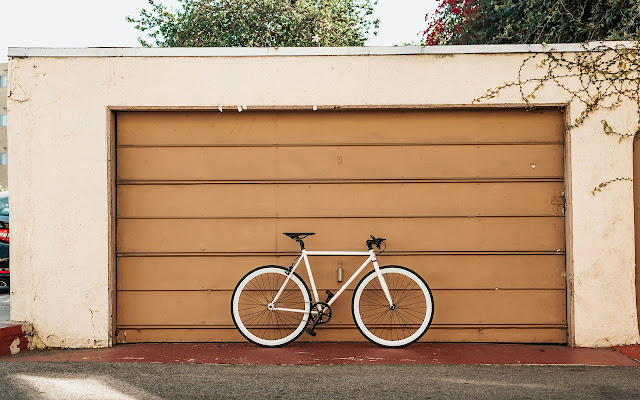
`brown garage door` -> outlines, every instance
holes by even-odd
[[[252,268],[267,264],[290,265],[297,246],[281,232],[310,231],[318,233],[306,241],[309,250],[365,250],[364,242],[370,234],[388,238],[388,251],[380,258],[381,264],[400,264],[414,269],[428,281],[435,296],[435,317],[424,341],[566,342],[566,303],[563,192],[563,116],[561,110],[474,110],[226,112],[122,112],[117,115],[117,334],[118,342],[165,341],[241,341],[230,317],[230,295],[238,280]],[[332,322],[318,331],[317,340],[364,340],[352,324],[349,292],[335,303]],[[363,260],[352,257],[311,257],[319,289],[338,290],[337,268],[349,276]]]

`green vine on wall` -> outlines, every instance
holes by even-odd
[[[532,108],[537,93],[547,85],[554,84],[569,95],[568,102],[581,104],[583,108],[579,115],[568,125],[567,130],[581,125],[594,112],[601,109],[612,110],[618,107],[623,101],[630,100],[638,105],[638,118],[635,132],[616,132],[606,120],[601,120],[603,131],[606,135],[619,136],[619,143],[626,138],[638,138],[640,134],[640,42],[634,42],[631,46],[622,44],[611,46],[601,45],[591,48],[583,44],[584,52],[570,53],[557,52],[537,53],[526,58],[520,66],[517,80],[488,90],[484,95],[474,100],[474,102],[496,98],[504,89],[517,88],[523,101]],[[616,178],[599,184],[592,192],[594,195],[608,185],[618,181],[632,181],[632,178]],[[536,69],[539,73],[531,77],[524,77],[525,69],[532,63],[536,63]]]
[[[619,181],[629,181],[633,182],[633,178],[624,177],[620,177],[618,178],[612,179],[601,183],[596,187],[592,190],[592,194],[594,195],[598,192],[602,191],[602,189],[612,183]]]

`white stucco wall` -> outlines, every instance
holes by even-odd
[[[11,206],[12,320],[30,322],[45,345],[55,347],[102,347],[110,344],[109,243],[111,232],[109,209],[110,183],[108,179],[108,108],[128,107],[207,108],[229,107],[352,106],[466,106],[490,88],[515,79],[520,64],[529,54],[515,52],[549,48],[517,46],[465,46],[426,54],[423,48],[403,48],[372,51],[381,55],[356,55],[366,50],[291,49],[255,51],[203,49],[132,49],[70,50],[10,49],[9,132]],[[635,131],[637,107],[629,101],[614,111],[599,112],[567,135],[567,271],[570,295],[568,301],[571,344],[582,346],[604,346],[635,343],[639,340],[635,306],[633,198],[631,181],[615,182],[594,197],[590,191],[601,182],[618,177],[632,177],[632,141],[604,135],[600,121],[604,116],[616,130]],[[534,100],[541,104],[566,104],[569,96],[549,84]],[[517,90],[508,90],[485,104],[519,105],[523,103]],[[581,110],[575,105],[569,105],[569,118],[574,119]]]

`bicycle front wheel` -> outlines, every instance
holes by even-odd
[[[271,265],[257,268],[245,275],[237,285],[232,295],[231,308],[232,318],[237,329],[246,339],[255,344],[267,347],[280,347],[292,342],[302,334],[307,324],[310,311],[310,296],[309,289],[299,275],[292,273],[275,306],[297,311],[287,311],[268,308],[285,282],[288,272],[286,268]]]
[[[379,269],[388,287],[392,302],[391,306],[382,288],[379,277],[375,270],[364,276],[355,289],[352,301],[352,311],[355,324],[364,337],[374,343],[383,347],[404,347],[420,339],[430,326],[433,316],[433,296],[426,282],[415,272],[407,268],[399,266],[386,266]]]

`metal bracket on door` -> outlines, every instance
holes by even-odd
[[[563,206],[557,211],[561,211],[563,216],[565,213],[565,208],[566,200],[563,191],[561,195],[552,196],[551,200],[551,204],[554,205]]]

